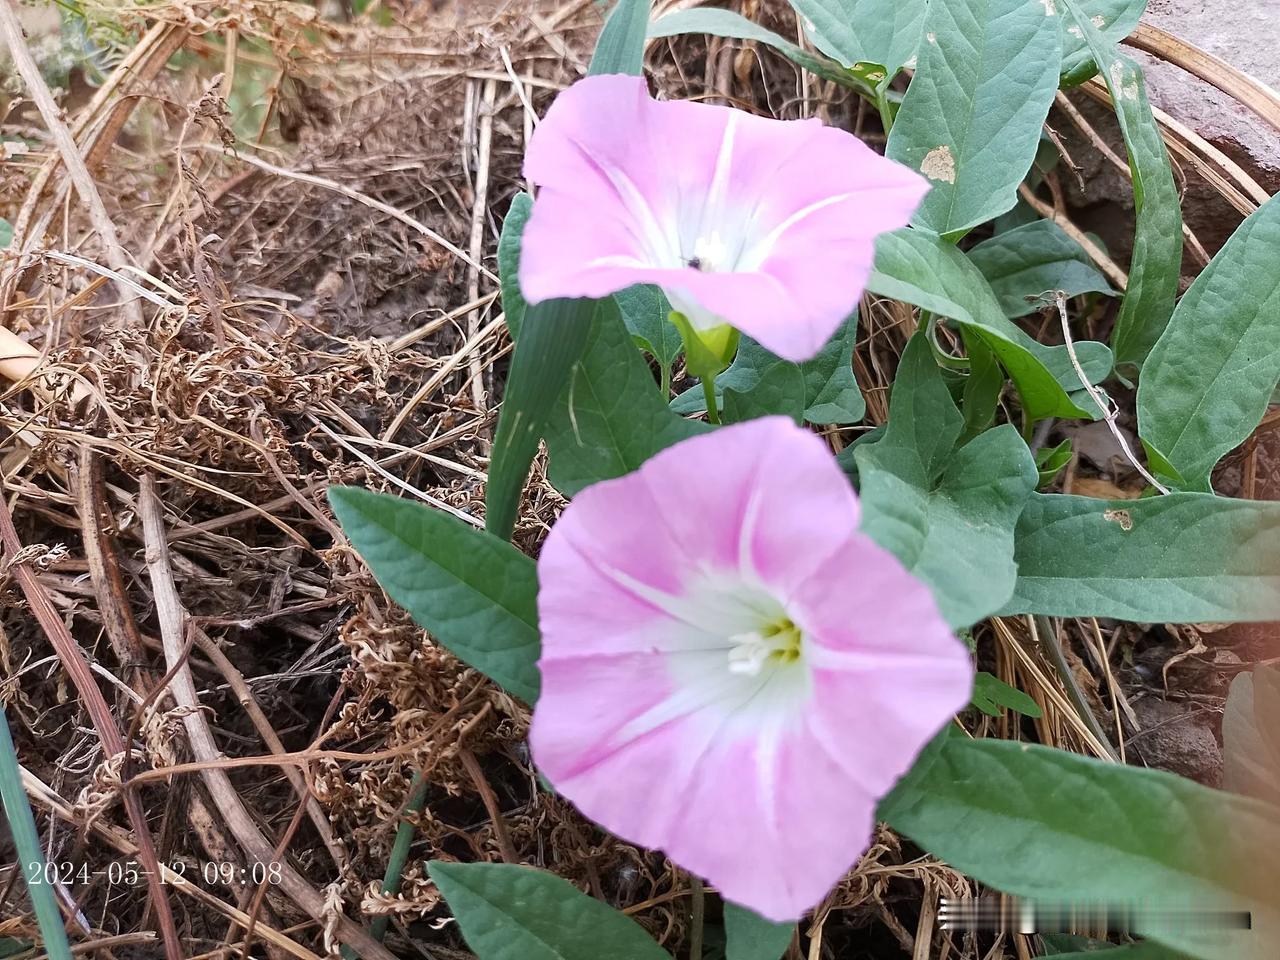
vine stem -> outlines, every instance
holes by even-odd
[[[1062,330],[1069,357],[1080,383],[1098,408],[1109,429],[1128,461],[1150,485],[1162,494],[1169,494],[1170,490],[1151,474],[1145,466],[1137,459],[1117,424],[1118,410],[1109,398],[1105,398],[1090,382],[1078,359],[1069,327],[1065,296],[1060,290],[1055,293],[1055,301],[1060,317]]]
[[[715,375],[708,375],[703,377],[702,384],[707,410],[707,417],[709,422],[718,426],[721,422],[717,405],[715,390]]]

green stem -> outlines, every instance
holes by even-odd
[[[721,424],[715,392],[715,375],[707,375],[702,378],[702,383],[707,410],[707,417],[709,422],[716,425]]]
[[[1038,635],[1041,647],[1053,664],[1066,689],[1068,696],[1080,717],[1093,735],[1116,762],[1121,762],[1119,755],[1091,709],[1085,700],[1082,692],[1066,660],[1057,629],[1047,616],[1037,615],[1033,617],[1035,630]]]
[[[705,906],[704,886],[700,878],[691,874],[691,924],[689,954],[689,960],[702,960],[703,949],[702,945],[703,937]]]
[[[660,362],[661,371],[660,380],[661,394],[665,403],[670,401],[671,385],[671,368],[666,364]]]
[[[891,130],[893,125],[894,119],[892,107],[886,95],[885,87],[881,86],[877,86],[874,92],[874,101],[880,116],[886,137],[887,137]]]
[[[429,783],[422,773],[418,772],[411,783],[409,795],[403,808],[394,843],[387,862],[381,889],[384,895],[395,895],[400,889],[403,871],[407,863],[415,831],[409,816],[421,812],[424,806]],[[373,938],[381,943],[390,925],[389,916],[378,916],[371,922],[370,931]],[[345,945],[341,950],[343,960],[357,960],[357,954]]]
[[[27,884],[46,953],[51,960],[70,960],[71,954],[64,926],[51,884],[46,882],[45,862],[34,817],[23,790],[19,763],[5,713],[0,705],[0,797],[20,861],[18,865],[22,878],[34,881]]]

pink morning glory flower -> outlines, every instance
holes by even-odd
[[[823,125],[819,120],[779,121],[720,106],[652,100],[642,77],[612,75],[583,78],[558,96],[529,143],[523,170],[540,188],[524,237],[518,283],[529,303],[560,297],[602,297],[636,284],[657,284],[697,331],[731,324],[786,360],[801,361],[817,353],[860,299],[872,264],[874,240],[879,234],[905,226],[927,191],[927,181],[911,169],[880,156],[849,133]]]
[[[551,784],[591,819],[630,842],[665,851],[673,861],[713,882],[724,897],[776,921],[792,920],[817,903],[867,849],[877,802],[908,769],[923,746],[968,701],[974,671],[964,645],[951,634],[926,587],[857,529],[860,505],[823,440],[780,416],[718,429],[667,448],[631,474],[583,489],[553,527],[538,561],[542,688],[530,732],[534,759]]]

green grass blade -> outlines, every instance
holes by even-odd
[[[588,75],[613,74],[642,75],[644,46],[650,11],[650,0],[619,0],[607,19],[599,38],[588,71]]]
[[[509,539],[516,520],[520,494],[550,414],[584,349],[598,303],[590,300],[550,300],[528,307],[507,380],[505,397],[490,462],[486,500],[486,529],[494,535]]]
[[[45,863],[34,818],[22,787],[19,763],[5,713],[0,707],[0,796],[18,854],[20,871],[24,879],[36,874],[43,880]],[[46,951],[51,960],[70,960],[71,953],[61,915],[54,897],[53,887],[45,882],[27,884]]]

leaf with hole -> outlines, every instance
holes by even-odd
[[[1114,293],[1105,276],[1093,263],[1082,247],[1050,220],[1039,220],[1001,233],[974,246],[968,253],[971,260],[985,276],[1007,317],[1018,318],[1053,303],[1053,291],[1061,291],[1068,297],[1094,292],[1110,295]]]
[[[537,665],[540,648],[536,606],[537,580],[535,562],[501,538],[470,527],[451,515],[401,498],[352,487],[329,487],[329,499],[343,530],[389,596],[404,609],[439,642],[462,660],[529,704],[536,703],[540,680]]]
[[[882,87],[914,59],[922,37],[928,0],[789,0],[803,19],[805,30],[817,48],[840,63],[873,87]]]
[[[572,884],[547,871],[512,864],[454,863],[435,860],[428,862],[428,872],[453,913],[468,945],[479,960],[636,960],[671,960],[670,956],[636,922],[606,904],[578,891]]]
[[[1280,207],[1280,197],[1274,197],[1245,220],[1186,292],[1146,363],[1137,396],[1139,434],[1153,458],[1153,465],[1180,487],[1208,491],[1212,472],[1220,458],[1246,439],[1262,419],[1280,377]]]
[[[1280,620],[1280,504],[1230,499],[1197,493],[1177,493],[1148,499],[1108,501],[1079,496],[1035,494],[1018,521],[1016,536],[1017,586],[1004,614],[1034,613],[1067,617],[1106,617],[1148,623],[1185,623]]]
[[[1105,43],[1114,45],[1130,35],[1137,26],[1148,0],[1077,0],[1077,5],[1098,31]],[[1069,17],[1064,37],[1061,72],[1062,76],[1061,86],[1065,88],[1082,84],[1096,74],[1098,70],[1093,54],[1081,28]]]
[[[1031,452],[1009,424],[989,430],[955,450],[964,424],[922,333],[914,336],[904,352],[893,387],[887,432],[878,442],[859,445],[855,453],[863,513],[862,529],[931,587],[943,615],[953,627],[967,626],[1000,608],[1012,594],[1016,575],[1013,534],[1017,519],[1037,480]]]
[[[1083,407],[1071,396],[1081,386],[1065,346],[1042,346],[1007,318],[982,274],[963,253],[926,231],[906,228],[878,238],[874,266],[867,288],[875,294],[910,303],[957,322],[981,339],[995,353],[1017,387],[1026,418],[1032,422],[1051,417],[1095,419],[1096,407],[1087,399]],[[1096,384],[1111,371],[1111,353],[1105,345],[1091,341],[1076,343],[1076,352],[1088,379]]]
[[[1040,133],[1057,89],[1062,45],[1062,22],[1053,3],[1024,0],[951,0],[929,4],[917,67],[888,138],[887,156],[923,173],[933,186],[911,221],[951,240],[1013,208],[1018,187],[1030,170],[1040,143]]]

